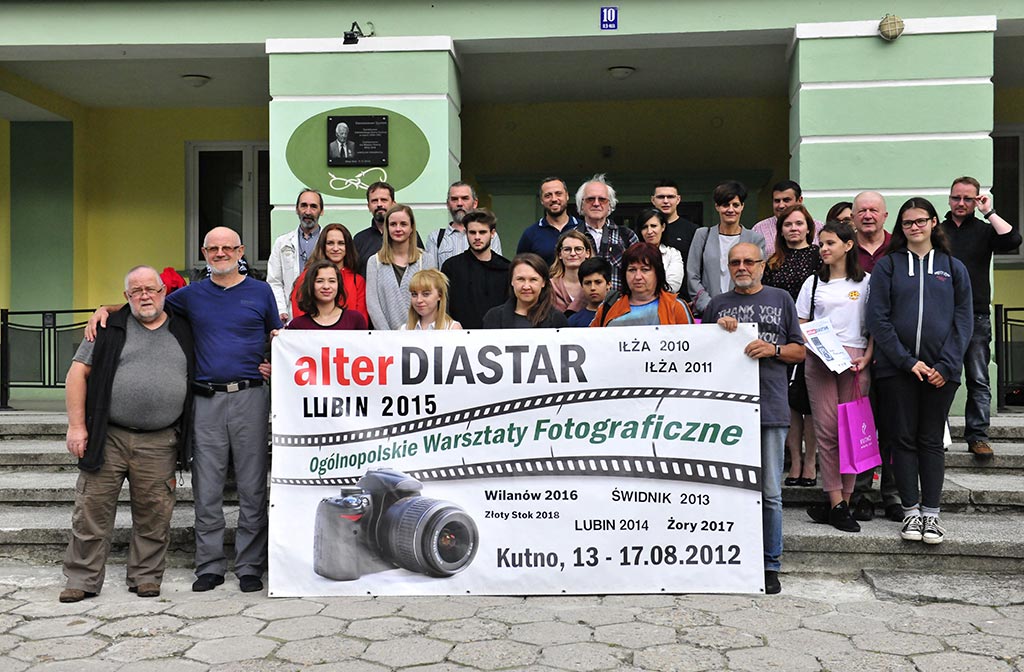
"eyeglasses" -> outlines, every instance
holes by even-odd
[[[128,296],[131,298],[138,298],[145,294],[152,296],[156,296],[163,293],[166,287],[152,288],[154,287],[136,287],[127,291]]]
[[[931,217],[912,220],[907,220],[901,221],[902,228],[906,229],[910,229],[916,227],[923,228],[931,221]]]
[[[582,255],[586,251],[585,247],[580,246],[578,247],[563,247],[562,252],[569,254]]]
[[[229,254],[241,248],[241,244],[236,246],[209,246],[202,248],[209,254],[217,254],[221,252]]]
[[[760,263],[764,263],[764,260],[748,259],[729,259],[728,265],[733,268],[738,268],[742,266],[753,267]]]
[[[957,196],[950,195],[949,200],[951,202],[963,202],[968,205],[974,203],[977,199],[973,197]]]
[[[588,197],[584,197],[583,200],[584,202],[593,203],[608,203],[609,199],[605,197],[595,196],[590,196]]]
[[[843,224],[852,224],[854,218],[850,217],[846,217],[848,218],[842,218],[838,220],[837,221]]]

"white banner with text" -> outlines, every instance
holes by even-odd
[[[274,596],[397,594],[575,594],[763,591],[758,365],[742,353],[757,331],[749,324],[730,334],[714,325],[588,329],[471,331],[283,331],[273,342],[272,416],[273,438],[270,522],[270,594]]]

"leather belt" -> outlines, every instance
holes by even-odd
[[[192,384],[194,391],[200,394],[208,396],[215,392],[222,392],[231,393],[263,386],[265,381],[262,379],[250,379],[224,383],[204,382],[195,382]]]

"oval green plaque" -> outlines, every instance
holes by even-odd
[[[387,181],[397,190],[407,187],[422,174],[429,158],[430,148],[426,136],[415,123],[405,116],[390,110],[373,107],[345,107],[322,112],[302,122],[289,137],[286,149],[286,159],[291,172],[307,186],[318,190],[325,196],[363,201],[366,196],[366,188],[375,181]],[[386,115],[388,119],[388,166],[327,166],[326,119],[330,116],[355,116],[360,115]]]

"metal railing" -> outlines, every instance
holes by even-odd
[[[997,373],[996,392],[998,409],[1004,409],[1008,406],[1024,406],[1024,308],[1007,308],[1000,304],[995,304],[994,345]]]
[[[0,410],[10,410],[10,388],[63,388],[66,372],[81,341],[86,320],[93,310],[17,311],[0,308]]]

